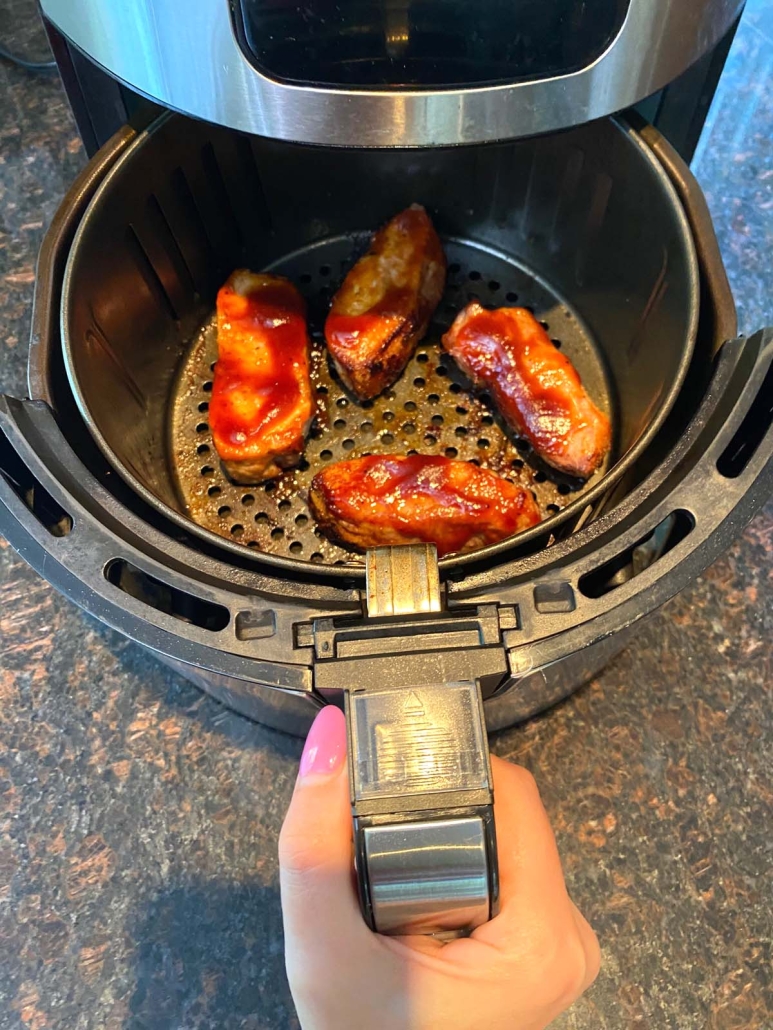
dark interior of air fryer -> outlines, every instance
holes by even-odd
[[[328,462],[370,454],[433,454],[473,461],[533,490],[545,521],[529,533],[540,546],[596,514],[614,483],[665,418],[686,372],[697,327],[697,275],[691,235],[666,176],[635,134],[610,119],[542,139],[446,150],[358,151],[312,148],[252,138],[169,115],[147,132],[103,182],[73,243],[64,284],[62,328],[68,375],[81,412],[109,462],[146,503],[208,544],[277,563],[361,564],[362,557],[322,537],[308,510],[307,495],[311,476]],[[236,485],[221,471],[207,417],[217,346],[212,309],[217,289],[237,266],[268,270],[291,278],[308,303],[317,412],[301,467],[254,487]],[[572,481],[544,467],[502,423],[489,397],[477,395],[437,342],[458,311],[472,298],[487,306],[519,305],[530,308],[575,365],[595,402],[614,420],[613,453],[588,482]],[[321,330],[331,297],[377,227],[412,202],[425,204],[442,238],[448,262],[447,288],[432,325],[400,379],[375,401],[360,402],[347,392],[328,361]]]

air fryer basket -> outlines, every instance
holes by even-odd
[[[253,554],[285,567],[309,562],[343,565],[358,559],[318,536],[305,504],[309,478],[326,461],[367,453],[440,453],[475,460],[533,488],[548,520],[530,533],[544,542],[620,477],[653,438],[683,383],[697,331],[699,299],[697,261],[684,212],[666,173],[633,129],[605,120],[554,137],[469,149],[421,152],[324,150],[253,139],[171,115],[160,119],[125,152],[100,186],[78,230],[68,262],[62,299],[62,335],[70,383],[82,413],[108,460],[146,500],[232,553],[251,544]],[[210,319],[215,292],[234,267],[270,268],[293,278],[309,301],[319,408],[303,469],[253,489],[233,486],[219,469],[206,417],[216,345]],[[518,303],[531,307],[577,366],[595,399],[614,417],[615,443],[610,462],[587,484],[572,483],[537,465],[437,349],[437,336],[473,295],[486,304]],[[329,371],[320,334],[329,297],[377,225],[414,200],[427,205],[444,240],[450,265],[448,288],[431,330],[399,383],[372,404],[358,405]],[[446,567],[466,562],[464,556],[444,560]]]

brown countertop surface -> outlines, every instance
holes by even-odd
[[[193,1030],[197,1028],[284,1028],[296,1025],[284,975],[275,842],[293,783],[301,743],[234,715],[63,599],[0,540],[0,1027],[36,1030]],[[642,628],[634,644],[593,682],[557,708],[493,739],[494,751],[527,765],[536,775],[555,826],[572,893],[599,933],[605,962],[597,985],[557,1026],[564,1028],[718,1030],[773,1027],[772,935],[773,717],[773,505],[769,505],[725,556]],[[751,0],[694,165],[711,203],[745,331],[773,321],[773,79],[773,3]],[[69,182],[86,161],[57,78],[31,75],[0,61],[0,389],[22,397],[35,257],[44,230]],[[39,43],[29,0],[0,1],[0,42]]]

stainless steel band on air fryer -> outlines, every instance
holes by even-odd
[[[631,106],[674,79],[719,40],[742,9],[742,0],[630,0],[620,25],[604,51],[586,65],[562,74],[484,86],[457,85],[420,88],[383,83],[383,88],[322,87],[281,81],[257,70],[237,38],[237,24],[226,0],[188,0],[182,17],[178,0],[79,0],[42,0],[43,13],[71,42],[131,88],[169,108],[233,128],[278,139],[331,146],[416,147],[474,143],[544,133],[588,121]],[[443,22],[442,6],[428,5],[429,17]],[[398,42],[407,32],[399,28],[393,32]],[[385,5],[388,35],[390,10],[396,5]]]

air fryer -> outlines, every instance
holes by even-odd
[[[584,23],[581,3],[544,4],[526,28],[515,5],[352,4],[335,33],[269,47],[265,26],[293,18],[296,6],[244,1],[230,12],[194,4],[181,39],[201,50],[196,85],[184,74],[179,39],[159,48],[171,6],[154,3],[155,45],[143,33],[145,5],[86,4],[74,21],[68,4],[45,0],[56,50],[75,101],[105,77],[70,42],[157,105],[143,128],[122,127],[94,158],[63,202],[40,252],[27,398],[0,400],[0,530],[60,590],[233,708],[285,731],[303,733],[321,704],[340,703],[347,714],[358,886],[365,918],[380,932],[468,930],[497,911],[496,848],[485,732],[524,719],[576,689],[623,647],[640,622],[709,564],[750,519],[773,490],[773,334],[737,339],[734,308],[705,203],[686,165],[657,131],[634,114],[585,122],[635,102],[672,79],[727,32],[741,5],[713,0],[693,6],[689,31],[682,6],[615,1],[594,25]],[[220,472],[206,410],[217,343],[210,322],[215,291],[235,266],[271,269],[292,277],[309,301],[319,413],[302,468],[266,485],[239,488]],[[413,451],[474,459],[533,488],[546,518],[539,526],[498,545],[437,562],[431,547],[384,548],[356,556],[316,534],[305,498],[312,472],[342,456]],[[437,336],[472,296],[489,305],[519,303],[532,308],[614,420],[614,453],[594,478],[582,486],[540,468],[437,349]],[[358,405],[329,371],[319,333],[330,295],[376,225],[414,200],[430,209],[447,251],[451,275],[436,320],[399,383],[369,406]],[[464,47],[466,20],[500,10],[512,21],[511,46],[500,47],[487,28],[480,54]],[[528,41],[557,27],[567,34],[532,61]],[[95,139],[105,110],[87,104]],[[177,106],[210,122],[161,110]],[[358,53],[350,24],[364,28]],[[227,76],[213,75],[227,51]]]

